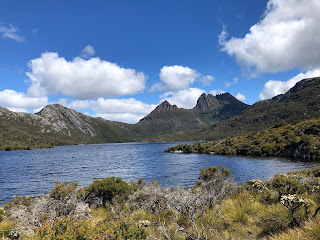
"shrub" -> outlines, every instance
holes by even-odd
[[[222,166],[222,173],[223,175],[228,177],[232,177],[231,171],[228,169],[224,167],[226,166]]]
[[[121,178],[110,177],[100,180],[94,180],[93,183],[89,186],[87,191],[89,195],[93,195],[93,196],[101,199],[102,203],[102,205],[104,205],[108,202],[112,203],[112,199],[115,197],[119,197],[119,200],[123,200],[127,199],[132,189],[129,184],[124,181]]]
[[[267,183],[259,179],[254,179],[252,180],[248,180],[247,183],[251,190],[252,189],[256,190],[260,192],[261,192],[265,190],[267,190],[266,184]]]
[[[30,206],[34,201],[33,196],[29,196],[25,197],[19,196],[14,195],[13,197],[13,201],[8,202],[5,206],[4,205],[5,210],[10,209],[12,208],[22,206],[20,205],[26,206]]]
[[[4,220],[5,216],[5,212],[3,208],[0,208],[0,222],[2,222]]]
[[[303,207],[305,208],[306,218],[308,218],[309,210],[310,206],[314,203],[311,200],[307,199],[300,198],[295,196],[296,195],[292,195],[288,194],[290,195],[283,195],[281,198],[281,203],[288,209],[291,216],[293,220],[294,225],[298,225],[298,223],[294,215],[299,209]]]
[[[293,179],[280,174],[277,174],[271,181],[270,183],[271,187],[279,193],[279,199],[280,199],[282,195],[295,194],[300,194],[306,192],[306,190],[305,186],[300,184],[298,180]]]
[[[48,221],[43,223],[41,227],[35,229],[37,239],[57,240],[72,239],[82,240],[91,239],[90,237],[92,230],[90,226],[89,220],[76,220],[72,217],[68,216],[61,216],[63,217],[56,218],[52,223]]]
[[[56,181],[56,185],[55,186],[49,195],[53,198],[57,200],[62,200],[66,198],[69,194],[75,190],[78,184],[77,182],[67,182],[69,181],[64,182],[60,182]]]
[[[216,166],[209,166],[211,167],[201,169],[199,176],[199,179],[205,181],[209,181],[221,175],[219,170],[219,166],[218,165]]]

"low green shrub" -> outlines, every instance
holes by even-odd
[[[295,194],[301,194],[305,192],[306,192],[306,186],[300,184],[298,180],[290,178],[284,175],[278,174],[270,181],[270,186],[279,193],[279,199],[280,199],[282,195]]]
[[[34,200],[33,196],[21,197],[23,196],[15,196],[17,195],[13,196],[13,201],[8,202],[4,207],[5,211],[6,209],[10,209],[12,208],[22,206],[20,205],[26,206],[30,206],[34,201]]]
[[[120,178],[110,177],[100,180],[97,179],[93,181],[93,183],[88,187],[87,192],[90,193],[94,193],[97,197],[101,197],[103,205],[104,205],[108,202],[112,202],[112,198],[116,197],[120,200],[124,200],[127,199],[130,194],[132,190],[132,189],[129,184],[124,181]]]
[[[5,216],[5,212],[3,208],[0,208],[0,222],[4,220]]]
[[[69,194],[75,190],[78,184],[77,182],[70,182],[66,181],[64,182],[60,182],[56,181],[56,184],[52,191],[51,191],[49,195],[53,198],[57,200],[62,200],[66,198]]]

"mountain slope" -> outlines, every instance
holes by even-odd
[[[173,135],[160,136],[155,140],[162,141],[198,140],[204,139],[209,140],[213,140],[221,138],[237,136],[252,132],[263,130],[276,124],[282,121],[289,123],[320,117],[320,77],[305,79],[299,82],[285,94],[279,95],[271,99],[258,102],[248,108],[239,115],[231,119],[223,121],[201,129]]]
[[[179,133],[194,129],[199,129],[209,124],[216,123],[222,120],[231,118],[236,116],[249,107],[249,105],[245,104],[238,100],[228,93],[225,93],[220,95],[214,96],[210,94],[206,95],[204,92],[199,98],[196,105],[193,109],[186,109],[180,108],[165,101],[158,106],[148,115],[142,119],[135,126],[138,132],[142,133],[142,139],[150,138],[164,134]]]
[[[48,105],[39,112],[35,114],[19,113],[15,113],[3,108],[0,109],[0,149],[23,149],[36,148],[69,144],[119,142],[144,141],[142,140],[153,138],[163,134],[169,134],[187,131],[194,129],[198,129],[212,123],[235,116],[249,106],[237,100],[231,95],[227,93],[221,95],[215,96],[203,94],[199,99],[197,104],[194,109],[184,109],[170,104],[166,101],[157,106],[151,113],[136,124],[129,124],[118,122],[110,121],[100,118],[94,118],[57,104]]]
[[[135,140],[134,136],[126,127],[131,125],[123,123],[108,121],[101,118],[92,118],[68,108],[62,106],[58,104],[45,106],[39,113],[33,114],[12,112],[5,108],[0,108],[0,150],[23,149],[29,149],[71,144],[114,142],[122,142]]]

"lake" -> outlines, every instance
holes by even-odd
[[[45,149],[26,151],[20,151],[0,152],[0,204],[12,200],[12,195],[29,195],[46,194],[52,190],[56,181],[76,181],[83,186],[87,186],[96,178],[104,178],[112,176],[120,177],[127,181],[136,180],[141,177],[148,181],[152,179],[166,186],[191,186],[196,183],[201,168],[205,168],[214,165],[224,166],[228,167],[238,183],[243,183],[250,179],[261,179],[266,180],[278,173],[283,173],[320,166],[320,162],[307,162],[293,161],[281,158],[255,158],[249,157],[188,154],[179,154],[165,153],[164,149],[180,143],[116,143],[110,144],[81,145],[56,147],[51,149]]]

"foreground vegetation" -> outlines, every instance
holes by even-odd
[[[192,145],[180,145],[169,148],[165,151],[170,152],[197,153],[239,155],[271,156],[289,157],[298,158],[312,159],[320,157],[320,118],[317,119],[299,122],[295,124],[287,124],[283,121],[273,127],[260,132],[251,133],[243,136],[203,143],[199,142]]]
[[[6,237],[13,239],[161,239],[311,239],[320,239],[320,218],[318,213],[320,204],[320,168],[274,176],[271,180],[266,181],[258,180],[252,180],[243,185],[239,186],[233,182],[231,172],[223,167],[220,172],[218,166],[201,170],[198,183],[191,188],[176,187],[172,189],[165,188],[152,180],[148,185],[141,179],[136,182],[125,183],[121,178],[108,178],[101,180],[96,180],[87,188],[78,187],[76,182],[57,182],[55,187],[48,196],[28,197],[15,197],[13,201],[6,204],[4,208],[0,210],[0,230],[5,230]]]

